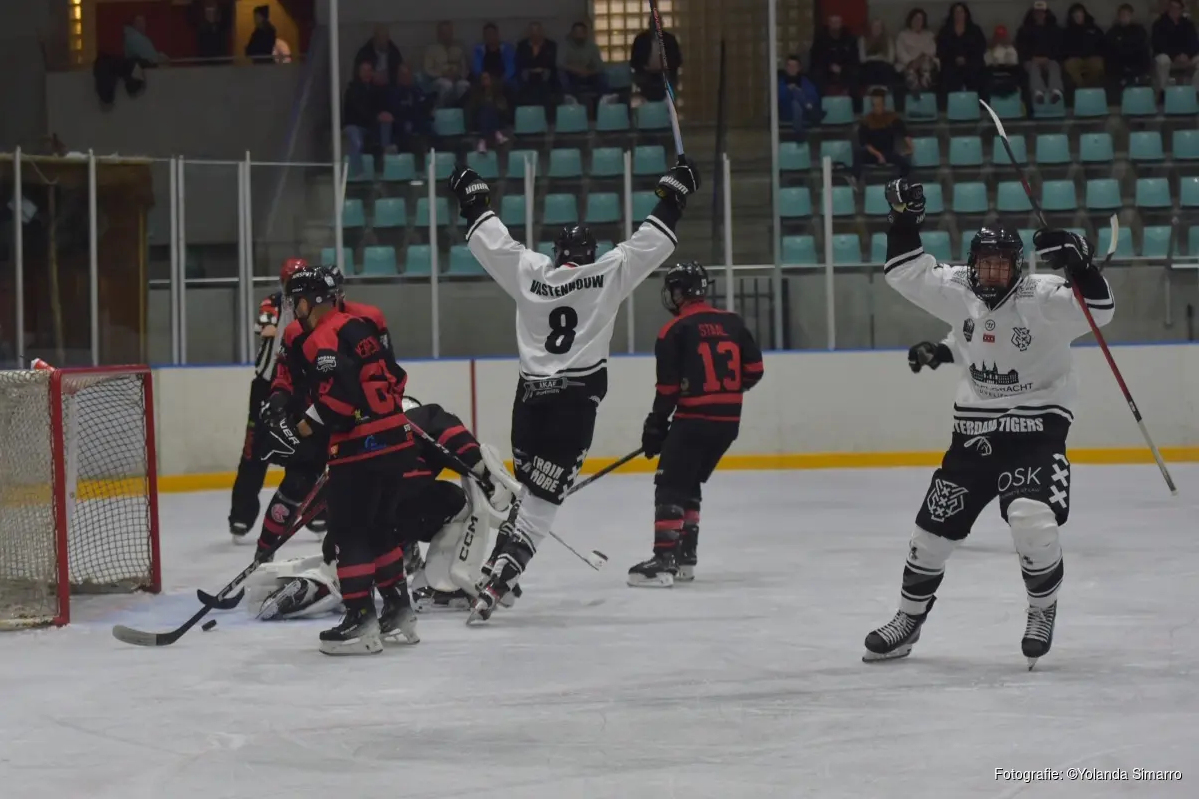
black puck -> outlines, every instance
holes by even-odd
[[[210,631],[217,626],[217,622],[215,619],[207,622],[202,625],[202,630],[206,632]]]

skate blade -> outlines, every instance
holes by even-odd
[[[907,657],[911,652],[913,647],[910,645],[905,647],[901,647],[889,653],[875,653],[868,650],[862,657],[862,662],[867,663],[881,662],[900,659]]]
[[[1028,671],[1033,671],[1040,657],[1027,657],[1028,665]]]
[[[333,656],[367,655],[380,653],[383,649],[382,639],[377,634],[344,641],[321,641],[318,649],[323,654]]]
[[[652,577],[647,577],[638,574],[634,575],[629,575],[627,579],[627,585],[631,587],[650,588],[669,588],[673,587],[675,581],[675,577],[668,573],[662,573]]]
[[[466,621],[466,626],[471,626],[477,623],[484,623],[488,621],[493,611],[492,609],[480,609],[472,608],[469,616]]]
[[[695,574],[693,568],[689,567],[680,567],[677,575],[675,575],[674,580],[677,583],[687,583],[695,581]]]
[[[420,643],[420,638],[416,631],[405,632],[401,630],[397,630],[389,633],[382,633],[380,637],[384,643],[402,645],[414,645]]]

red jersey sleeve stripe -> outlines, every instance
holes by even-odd
[[[760,361],[752,363],[744,364],[742,367],[743,372],[756,373],[762,373],[764,370],[764,363]]]
[[[741,405],[743,401],[743,395],[740,393],[719,393],[692,397],[684,397],[680,399],[678,403],[680,407],[694,407],[716,405]]]
[[[680,385],[658,384],[656,387],[657,393],[664,395],[670,395],[677,394],[680,389]]]
[[[438,443],[444,446],[456,435],[466,432],[466,428],[462,425],[458,425],[445,430],[437,439]]]

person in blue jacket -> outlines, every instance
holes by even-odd
[[[475,47],[472,62],[472,74],[476,78],[485,72],[491,74],[493,78],[501,78],[504,84],[511,85],[516,77],[515,49],[511,44],[501,41],[498,28],[494,23],[487,23],[483,29],[483,42]]]
[[[782,121],[791,123],[796,139],[801,141],[805,139],[807,126],[819,123],[824,115],[821,105],[821,99],[815,85],[802,71],[802,63],[798,55],[789,55],[783,68],[779,71],[778,88],[779,116]]]

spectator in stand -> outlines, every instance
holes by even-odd
[[[146,20],[143,15],[137,15],[124,29],[124,48],[125,58],[144,68],[157,66],[158,64],[169,60],[168,56],[158,50],[148,35]]]
[[[558,58],[558,67],[564,91],[572,97],[591,95],[598,97],[607,94],[607,85],[604,60],[598,47],[590,36],[587,24],[583,22],[575,22],[572,27],[570,34],[559,49]]]
[[[1106,33],[1108,59],[1107,72],[1122,86],[1131,85],[1146,82],[1151,74],[1153,61],[1151,56],[1149,35],[1145,28],[1134,20],[1134,8],[1126,3],[1119,7],[1116,21]]]
[[[1004,97],[1019,93],[1021,89],[1022,79],[1019,56],[1016,48],[1012,45],[1007,27],[999,24],[994,30],[993,39],[985,57],[987,72],[986,91],[987,97]]]
[[[347,151],[351,175],[358,176],[364,173],[364,165],[362,155],[367,145],[373,145],[372,136],[377,135],[380,147],[391,140],[391,117],[381,110],[377,91],[374,82],[374,69],[369,61],[358,63],[354,78],[350,81],[344,96],[342,106],[342,124],[347,142]]]
[[[888,32],[884,22],[877,18],[870,21],[867,34],[858,40],[859,58],[861,69],[861,84],[866,87],[880,86],[889,90],[894,84],[896,78],[894,42]]]
[[[524,105],[544,105],[548,108],[556,104],[560,89],[557,70],[558,58],[557,46],[554,41],[546,38],[541,23],[533,21],[528,25],[528,36],[517,44],[515,57],[518,81],[518,103]]]
[[[984,89],[986,39],[980,27],[973,22],[971,13],[966,3],[958,2],[952,6],[942,27],[937,36],[937,54],[940,66],[941,84],[943,92],[966,91],[980,92]]]
[[[492,76],[494,85],[498,79],[495,89],[512,85],[516,77],[515,50],[510,44],[501,41],[497,25],[489,22],[483,27],[483,42],[475,47],[473,58],[472,73],[476,78],[486,72]]]
[[[355,57],[355,63],[367,62],[371,63],[374,74],[383,73],[389,85],[397,84],[399,67],[403,62],[402,54],[396,45],[392,42],[387,25],[380,24],[375,28],[372,38],[361,47]]]
[[[809,124],[818,124],[824,116],[818,91],[814,83],[803,73],[801,60],[798,55],[793,54],[788,56],[783,70],[779,70],[778,83],[778,96],[780,120],[791,123],[796,141],[805,141]]]
[[[1062,53],[1064,57],[1064,68],[1076,88],[1104,87],[1106,81],[1104,57],[1106,46],[1104,33],[1082,3],[1076,3],[1068,9],[1066,24],[1062,37]]]
[[[855,178],[860,180],[865,166],[892,166],[900,177],[906,177],[911,169],[910,155],[913,146],[911,138],[902,120],[897,113],[886,108],[887,91],[875,88],[870,94],[871,109],[863,116],[858,132],[858,146],[855,156],[853,170]]]
[[[193,0],[193,4],[189,10],[191,23],[195,29],[196,53],[198,58],[211,60],[220,59],[229,59],[232,55],[231,32],[232,9],[228,2],[220,4],[214,0]]]
[[[857,39],[844,27],[842,18],[835,14],[827,17],[826,26],[815,35],[810,54],[810,72],[821,96],[851,95],[855,93],[860,60]]]
[[[477,146],[478,152],[482,153],[487,151],[489,143],[493,141],[498,146],[503,145],[508,139],[503,133],[504,128],[511,120],[511,106],[507,95],[502,84],[502,77],[483,70],[479,75],[471,90],[468,102],[468,112],[473,125],[481,134]]]
[[[904,29],[897,34],[895,46],[897,70],[903,73],[907,89],[917,98],[923,91],[930,90],[935,84],[938,67],[936,37],[928,28],[926,11],[918,7],[908,13]]]
[[[1035,0],[1017,33],[1016,47],[1028,75],[1029,87],[1034,103],[1044,103],[1047,95],[1053,105],[1063,100],[1063,87],[1060,61],[1062,57],[1062,32],[1046,0]]]
[[[374,71],[374,79],[382,97],[381,110],[391,117],[392,138],[384,139],[382,143],[389,153],[399,149],[416,153],[424,149],[421,145],[432,136],[432,122],[430,105],[424,93],[415,83],[410,69],[407,64],[400,64],[397,73],[397,83],[389,84],[386,71]]]
[[[253,16],[255,28],[245,48],[245,55],[257,64],[269,64],[274,63],[275,48],[277,36],[276,30],[269,18],[269,6],[261,5],[253,8]]]
[[[1166,86],[1182,81],[1189,81],[1199,89],[1199,72],[1196,68],[1199,57],[1199,33],[1190,17],[1185,15],[1182,0],[1169,0],[1167,9],[1153,25],[1152,37],[1158,92],[1163,91]]]
[[[429,89],[437,95],[437,106],[442,107],[456,104],[470,89],[469,75],[464,47],[454,39],[452,22],[444,20],[437,24],[437,41],[426,48],[424,56],[424,77]]]
[[[653,102],[665,100],[667,79],[673,88],[678,83],[678,71],[684,62],[676,36],[664,29],[661,37],[666,50],[667,71],[664,79],[659,41],[654,30],[651,16],[650,27],[635,36],[631,49],[630,66],[633,72],[633,80],[645,100]]]

